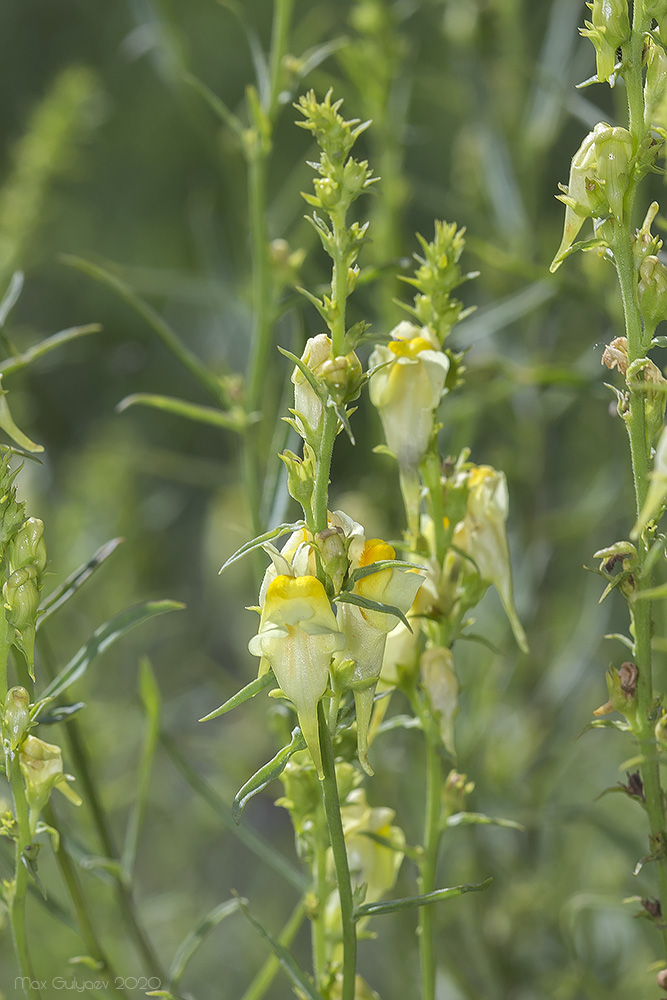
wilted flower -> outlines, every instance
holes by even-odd
[[[455,527],[453,542],[474,561],[482,580],[496,587],[511,625],[517,644],[524,653],[529,652],[525,634],[514,608],[511,565],[506,533],[506,523],[509,505],[507,486],[504,473],[487,466],[479,466],[470,472],[468,478],[469,491],[465,518]]]
[[[269,583],[264,597],[258,634],[251,639],[248,647],[251,653],[262,658],[261,672],[265,662],[272,668],[281,689],[296,709],[300,726],[320,778],[323,777],[317,715],[317,706],[327,687],[329,667],[333,653],[342,649],[346,640],[340,631],[324,588],[316,577],[278,575]]]
[[[74,780],[71,776],[63,773],[62,753],[61,748],[33,736],[28,736],[21,745],[19,753],[19,763],[25,781],[26,797],[29,806],[31,835],[34,836],[40,814],[49,799],[52,788],[57,788],[75,805],[81,805],[81,799],[67,782]]]
[[[388,448],[395,456],[402,470],[416,470],[427,448],[434,428],[435,412],[442,396],[449,367],[449,359],[440,349],[437,339],[428,327],[420,328],[404,320],[391,332],[392,340],[388,346],[377,346],[369,359],[370,368],[386,364],[370,378],[370,399],[380,414]]]

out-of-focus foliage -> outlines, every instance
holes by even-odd
[[[506,470],[512,502],[510,529],[517,600],[532,649],[527,658],[515,651],[496,597],[483,604],[485,634],[494,636],[499,652],[470,642],[459,660],[461,712],[456,721],[459,766],[475,783],[469,808],[519,820],[526,831],[478,827],[449,830],[440,869],[440,885],[495,878],[492,889],[441,905],[438,918],[442,997],[499,1000],[625,1000],[652,990],[653,929],[623,897],[650,894],[650,867],[635,878],[631,869],[646,851],[637,809],[624,795],[595,796],[622,778],[620,743],[613,732],[580,734],[605,695],[604,671],[620,649],[602,634],[625,630],[624,609],[613,597],[598,607],[599,582],[582,571],[592,552],[627,532],[632,516],[624,429],[611,412],[599,361],[604,344],[622,332],[612,269],[592,253],[549,277],[548,267],[560,238],[562,208],[553,198],[583,134],[599,120],[616,120],[606,88],[573,89],[594,72],[594,50],[576,35],[584,13],[579,0],[417,0],[405,4],[383,0],[297,0],[268,182],[268,236],[307,251],[302,268],[309,288],[325,280],[326,266],[315,235],[303,220],[299,192],[309,184],[309,137],[293,125],[292,96],[307,87],[344,97],[346,115],[376,119],[364,141],[387,198],[370,201],[372,243],[361,263],[378,274],[352,307],[387,332],[400,318],[395,277],[437,216],[467,227],[466,267],[482,273],[461,295],[478,310],[457,328],[453,348],[466,351],[466,385],[447,398],[442,448],[453,455],[469,444],[473,460]],[[118,837],[134,797],[144,718],[137,689],[139,656],[148,644],[163,700],[163,730],[225,802],[275,748],[270,729],[284,730],[279,705],[267,725],[263,698],[203,728],[195,721],[251,678],[257,665],[245,647],[256,623],[242,608],[257,598],[249,562],[216,577],[221,562],[251,535],[234,433],[138,407],[116,415],[115,404],[136,391],[209,402],[138,317],[104,288],[58,261],[67,252],[107,264],[158,310],[215,372],[243,369],[252,322],[245,166],[238,137],[218,121],[184,78],[192,72],[236,112],[254,75],[252,46],[270,40],[270,2],[130,0],[100,8],[77,0],[48,4],[25,0],[0,11],[0,275],[25,268],[26,288],[12,315],[11,338],[22,348],[42,333],[95,321],[105,329],[15,378],[11,401],[18,425],[45,445],[45,459],[24,470],[31,510],[44,520],[54,585],[115,535],[126,539],[103,571],[52,625],[48,644],[66,661],[96,626],[130,603],[163,596],[186,602],[188,609],[106,654],[72,693],[87,706],[79,717]],[[277,933],[296,903],[297,891],[256,859],[187,782],[164,747],[158,750],[135,879],[142,912],[165,965],[198,920],[236,891],[263,901],[263,922]],[[342,440],[332,474],[334,501],[382,538],[398,534],[402,524],[393,465],[369,451],[379,432],[364,400],[355,449]],[[198,998],[240,997],[266,952],[239,916],[232,916],[203,943],[181,986]],[[377,941],[363,945],[361,970],[386,1000],[410,995],[416,967],[413,914],[376,918]],[[409,845],[420,839],[419,792],[405,777],[421,770],[417,740],[396,730],[382,735],[383,767],[375,798],[398,811]],[[29,908],[40,978],[74,977],[66,959],[82,952],[78,937],[31,898]],[[115,925],[111,890],[99,868],[81,870],[120,975],[145,976],[141,961]],[[247,807],[244,821],[293,856],[290,828],[271,788]],[[294,295],[280,318],[281,342],[297,353],[322,326],[314,310]],[[0,928],[0,991],[11,997],[15,976],[9,933]],[[102,853],[83,805],[76,847],[85,857]],[[276,403],[292,365],[272,351],[269,392]],[[56,870],[46,859],[42,877],[56,905],[65,897]],[[286,981],[276,980],[270,998],[286,996]],[[0,876],[9,872],[9,858],[0,848]],[[295,515],[286,505],[275,521]]]

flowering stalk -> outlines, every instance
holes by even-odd
[[[650,832],[650,859],[656,862],[659,898],[654,917],[667,951],[667,925],[661,916],[667,903],[667,841],[664,800],[655,741],[661,751],[664,713],[653,687],[652,666],[653,599],[658,595],[653,585],[653,569],[661,550],[655,527],[665,506],[661,494],[662,456],[660,444],[654,452],[654,441],[664,419],[667,382],[647,356],[657,323],[667,317],[667,299],[664,294],[666,269],[657,256],[661,243],[649,230],[659,207],[653,203],[640,230],[632,231],[632,212],[639,182],[649,172],[666,135],[661,109],[667,92],[666,6],[658,0],[635,0],[630,27],[627,2],[606,3],[596,0],[590,5],[593,17],[582,32],[596,45],[597,80],[613,82],[617,75],[625,82],[628,106],[628,130],[599,124],[584,142],[588,149],[587,157],[573,160],[569,184],[564,197],[570,219],[576,214],[580,228],[586,218],[593,218],[594,240],[576,244],[566,233],[551,270],[555,270],[571,251],[596,247],[614,263],[619,283],[625,323],[625,338],[616,338],[606,349],[602,362],[625,376],[624,390],[616,390],[619,412],[628,430],[636,507],[636,523],[629,542],[618,543],[595,554],[602,559],[600,571],[611,587],[618,587],[628,601],[631,623],[631,647],[634,660],[608,675],[610,701],[595,712],[596,717],[614,710],[622,712],[627,722],[616,725],[631,733],[640,747],[640,777],[632,794],[645,806]],[[616,47],[621,46],[621,64],[616,64]],[[616,576],[611,572],[617,561],[623,565]],[[658,27],[651,31],[652,19],[657,19]]]

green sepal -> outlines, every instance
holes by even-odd
[[[370,610],[386,614],[390,614],[398,618],[408,629],[411,633],[413,631],[405,615],[396,607],[373,601],[355,594],[347,592],[342,592],[334,597],[333,601],[339,603],[348,603]]]
[[[255,549],[261,547],[267,542],[280,537],[290,532],[301,529],[305,527],[305,520],[288,523],[282,523],[277,527],[258,536],[241,546],[233,555],[228,558],[219,571],[219,575],[226,569],[239,559]]]
[[[272,780],[280,775],[293,754],[306,748],[306,742],[300,729],[297,725],[292,732],[290,744],[284,747],[266,764],[261,768],[246,782],[235,796],[232,806],[232,816],[236,824],[239,824],[241,814],[247,803],[252,797],[262,791]]]
[[[199,722],[206,722],[225,714],[253,697],[274,681],[274,676],[270,671],[256,678],[240,690],[218,708],[200,719]]]
[[[469,892],[484,891],[492,884],[494,878],[490,877],[480,884],[464,884],[449,888],[444,888],[422,895],[385,902],[376,902],[362,905],[356,909],[355,916],[356,920],[366,917],[421,907],[459,896]]]

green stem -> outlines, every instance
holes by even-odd
[[[332,302],[335,307],[334,319],[330,326],[332,345],[332,356],[336,357],[345,354],[346,315],[346,305],[348,294],[348,235],[345,223],[345,212],[340,212],[331,216],[333,235],[332,257],[333,263],[331,287],[332,291]]]
[[[32,841],[30,829],[29,813],[21,771],[18,751],[8,751],[8,775],[13,797],[18,833],[15,848],[15,878],[9,913],[15,950],[26,994],[35,1000],[39,1000],[41,995],[38,989],[32,985],[36,980],[29,952],[26,931],[26,895],[29,875],[23,854]]]
[[[355,992],[357,944],[352,888],[347,853],[342,824],[335,769],[334,749],[321,701],[318,706],[319,733],[324,774],[322,787],[330,840],[338,889],[341,915],[343,947],[343,980],[341,1000],[354,1000]]]
[[[77,776],[81,784],[82,796],[90,811],[105,856],[114,860],[121,860],[116,847],[109,822],[97,791],[97,787],[92,774],[90,763],[78,720],[72,717],[64,728],[71,756],[76,768]],[[166,981],[166,974],[142,924],[138,915],[135,901],[131,886],[120,876],[114,876],[114,881],[118,905],[130,936],[146,965],[146,974]],[[44,665],[49,675],[54,676],[50,647],[45,636],[40,633],[40,649]]]
[[[317,466],[312,498],[313,523],[316,532],[325,531],[327,526],[328,493],[331,464],[334,445],[338,429],[338,417],[333,407],[326,405],[324,411],[320,448],[317,457]]]
[[[269,62],[270,89],[269,98],[268,117],[271,122],[275,121],[281,89],[281,76],[283,69],[283,60],[287,50],[292,13],[294,0],[276,0],[272,30],[271,48]]]
[[[329,887],[327,876],[327,858],[328,838],[325,820],[322,830],[324,817],[318,807],[317,814],[315,836],[314,883],[317,900],[316,914],[311,918],[312,934],[313,967],[316,986],[319,990],[323,986],[326,967],[327,953],[326,931],[324,919]]]
[[[271,955],[266,961],[242,996],[241,1000],[262,1000],[281,967],[279,959],[275,955]],[[305,911],[303,899],[301,899],[295,908],[277,940],[285,947],[289,949],[305,918]]]
[[[80,936],[88,952],[95,960],[98,965],[98,971],[115,982],[119,978],[108,958],[94,928],[90,910],[73,862],[61,833],[58,849],[55,854],[57,865],[68,890],[76,915]],[[50,802],[43,811],[45,821],[56,830],[59,825]],[[114,992],[119,992],[129,1000],[129,996],[124,989],[112,987]]]
[[[651,848],[656,857],[659,894],[662,907],[667,907],[667,836],[665,832],[665,808],[658,763],[654,751],[654,701],[651,640],[653,629],[651,600],[631,600],[630,604],[635,640],[635,660],[638,672],[636,692],[637,710],[633,731],[638,741],[642,760],[641,773],[651,836]],[[632,184],[625,199],[623,224],[614,223],[616,230],[612,246],[619,282],[624,312],[629,364],[644,356],[644,333],[637,295],[637,278],[632,249],[631,218],[637,184]],[[636,148],[642,143],[646,135],[643,98],[642,54],[645,34],[650,22],[645,13],[642,0],[636,0],[633,13],[633,29],[630,41],[623,51],[623,73],[627,89],[629,126]],[[644,505],[649,483],[651,441],[647,440],[645,394],[630,386],[629,411],[626,417],[628,427],[637,515]],[[639,565],[635,575],[636,597],[652,586],[652,569],[645,564],[649,553],[647,543],[642,537],[637,545]],[[662,927],[664,947],[667,954],[667,926]]]

